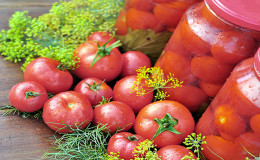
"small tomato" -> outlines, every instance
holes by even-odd
[[[62,92],[49,99],[45,104],[43,108],[43,114],[42,116],[44,121],[51,129],[60,133],[67,133],[72,132],[68,126],[75,128],[77,124],[78,127],[84,128],[92,121],[93,117],[93,110],[91,105],[89,101],[80,93],[73,91],[68,91],[66,92]]]
[[[48,99],[48,95],[46,90],[43,86],[36,82],[30,81],[25,81],[17,84],[12,87],[9,93],[9,100],[11,104],[12,105],[19,110],[25,112],[33,112],[41,109],[44,105],[44,104]]]

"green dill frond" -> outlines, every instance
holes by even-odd
[[[83,129],[79,127],[75,128],[71,128],[73,132],[74,133],[68,133],[64,134],[59,138],[55,138],[54,144],[55,146],[56,147],[52,148],[50,153],[46,152],[43,157],[45,159],[73,159],[94,160],[101,160],[108,159],[109,156],[106,154],[106,150],[109,138],[112,136],[108,133],[103,132],[102,130],[104,130],[106,126],[94,126],[90,124],[84,129]],[[70,127],[66,125],[65,127]]]
[[[136,148],[135,147],[133,152],[134,154],[134,158],[135,156],[134,160],[160,160],[159,155],[158,157],[156,146],[155,146],[153,141],[147,139],[145,140],[144,141],[139,143],[139,144]]]
[[[48,13],[42,15],[37,18],[28,17],[28,11],[18,12],[14,13],[10,19],[9,24],[10,29],[6,31],[2,30],[0,33],[0,54],[6,57],[5,59],[15,63],[23,61],[22,71],[35,57],[46,57],[54,59],[62,63],[63,65],[72,70],[75,68],[78,61],[73,54],[74,50],[81,44],[86,41],[88,36],[95,31],[107,31],[113,33],[115,32],[114,26],[116,18],[124,3],[124,0],[73,0],[69,1],[65,1],[55,2]]]
[[[169,96],[168,94],[161,89],[165,88],[167,87],[165,86],[170,84],[171,85],[166,88],[171,88],[181,87],[183,82],[181,80],[181,82],[176,78],[175,78],[173,74],[170,74],[165,77],[163,70],[161,68],[157,67],[145,68],[147,67],[139,67],[141,68],[137,69],[137,81],[135,81],[133,87],[132,85],[131,91],[136,93],[139,96],[155,91],[154,97],[154,101],[158,100],[162,100]],[[148,87],[149,89],[144,90],[144,86]]]
[[[42,117],[42,110],[37,111],[33,112],[23,112],[17,109],[11,105],[4,105],[6,106],[2,106],[1,105],[0,110],[5,110],[5,111],[2,116],[6,116],[11,114],[16,115],[14,114],[19,115],[21,115],[21,117],[26,118],[33,117],[37,119],[43,118]]]
[[[202,150],[204,149],[200,146],[203,144],[207,144],[207,142],[205,140],[206,137],[201,135],[201,134],[192,133],[192,134],[187,136],[184,141],[183,144],[187,146],[186,148],[193,151],[197,156],[197,158],[195,159],[193,154],[187,155],[182,158],[182,160],[188,160],[186,159],[195,160],[200,160],[204,158],[205,157],[201,157],[201,150]]]

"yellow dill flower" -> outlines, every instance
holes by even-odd
[[[145,66],[138,69],[137,70],[137,79],[131,89],[133,94],[134,92],[139,96],[155,91],[154,100],[154,101],[158,100],[162,100],[169,96],[166,92],[162,91],[162,90],[164,87],[165,89],[167,84],[170,84],[170,87],[166,87],[169,88],[172,88],[181,87],[183,82],[182,81],[180,82],[176,77],[175,79],[174,74],[170,74],[165,77],[164,73],[162,69],[158,67],[156,67],[146,68]],[[152,89],[146,90],[144,90],[144,85]]]

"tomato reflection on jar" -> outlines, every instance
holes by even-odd
[[[260,35],[260,22],[259,20],[260,10],[256,8],[260,8],[260,2],[256,1],[249,4],[241,0],[237,1],[233,0],[229,1],[219,0],[206,0],[203,2],[197,3],[188,8],[184,14],[181,20],[164,49],[161,55],[155,64],[155,66],[162,68],[166,74],[172,73],[183,82],[183,87],[176,89],[172,89],[170,96],[166,99],[178,101],[186,106],[190,110],[194,112],[198,111],[202,103],[208,103],[213,98],[214,98],[232,71],[235,66],[243,60],[248,58],[253,57],[259,45]],[[193,89],[187,92],[187,88],[191,89],[190,85],[197,89]],[[198,98],[198,93],[205,98]],[[178,93],[187,93],[185,94],[175,94]],[[251,8],[251,10],[245,9],[246,8]],[[194,99],[191,103],[190,99]]]

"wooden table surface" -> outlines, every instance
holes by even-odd
[[[47,140],[55,135],[53,131],[48,128],[43,122],[42,120],[37,120],[33,118],[25,119],[19,116],[15,115],[6,116],[2,116],[3,112],[4,111],[0,111],[0,160],[34,160],[41,159],[43,152],[48,150],[51,146],[51,142]],[[0,0],[0,30],[4,29],[8,29],[8,20],[15,11],[19,11],[28,10],[31,17],[36,17],[48,11],[52,4],[59,0]],[[23,73],[20,68],[21,64],[16,64],[5,61],[3,56],[0,56],[0,105],[10,104],[8,99],[8,95],[10,90],[12,86],[19,82],[23,81]]]

